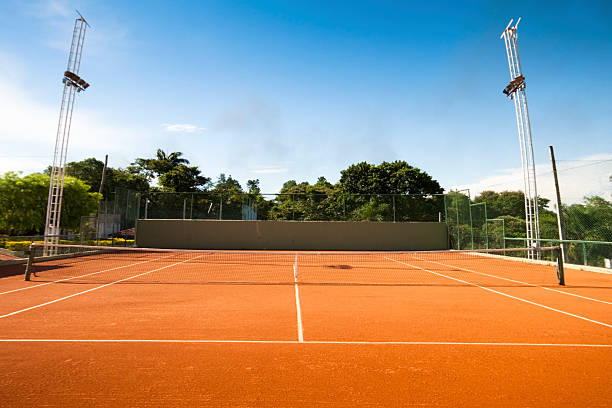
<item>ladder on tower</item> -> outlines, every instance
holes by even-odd
[[[71,127],[72,115],[76,94],[86,89],[90,85],[78,76],[86,30],[89,25],[79,12],[79,17],[75,20],[67,67],[62,80],[64,84],[54,151],[53,164],[51,168],[44,237],[44,255],[56,255],[57,247],[51,244],[59,244],[60,232],[60,226],[65,170],[67,151]]]
[[[526,228],[526,243],[529,248],[537,248],[539,244],[540,233],[539,228],[539,216],[537,187],[533,146],[525,87],[526,87],[525,78],[522,73],[517,43],[517,28],[521,18],[519,18],[514,26],[512,18],[499,38],[504,38],[509,66],[510,82],[502,92],[514,101],[523,173],[525,218]],[[539,255],[539,251],[529,251],[528,257],[533,258]]]

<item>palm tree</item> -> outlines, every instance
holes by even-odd
[[[158,162],[164,163],[168,165],[172,168],[180,164],[189,164],[188,160],[180,157],[184,154],[181,152],[173,152],[167,155],[162,149],[158,149],[156,154]]]

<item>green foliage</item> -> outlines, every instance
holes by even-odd
[[[310,221],[333,220],[340,220],[344,219],[342,208],[342,198],[338,186],[334,186],[323,177],[320,177],[315,185],[310,185],[307,181],[297,184],[295,180],[291,180],[285,183],[279,195],[277,195],[269,212],[269,218],[276,220],[299,220]]]
[[[437,181],[433,180],[427,173],[420,170],[409,165],[404,161],[396,161],[392,162],[383,162],[378,166],[364,162],[349,166],[349,167],[341,172],[340,184],[343,191],[352,194],[441,194],[443,190]]]
[[[585,197],[585,203],[572,205],[563,207],[565,238],[570,239],[601,241],[612,241],[612,202],[598,196]]]
[[[163,150],[158,149],[155,158],[137,158],[133,164],[129,168],[131,172],[145,178],[147,181],[151,181],[156,176],[162,191],[179,192],[192,192],[201,191],[207,187],[210,183],[210,178],[202,176],[201,172],[197,166],[188,166],[189,161],[181,157],[182,152],[173,152],[167,155]]]
[[[210,179],[200,175],[200,170],[195,166],[187,166],[183,164],[178,164],[159,176],[159,183],[162,187],[163,190],[177,192],[191,192],[198,191],[200,187],[209,183]]]
[[[156,157],[148,159],[144,158],[137,158],[133,164],[134,168],[151,179],[155,176],[159,177],[173,169],[175,167],[181,164],[185,165],[190,163],[187,159],[181,158],[182,154],[181,152],[173,152],[167,155],[162,149],[158,149],[156,153]]]
[[[149,182],[145,176],[135,171],[134,167],[128,167],[128,169],[115,169],[107,166],[102,194],[105,199],[112,199],[111,195],[117,188],[121,188],[143,192],[148,191],[149,187]],[[77,162],[70,162],[66,164],[66,175],[78,178],[90,186],[90,192],[99,192],[104,164],[103,162],[94,158],[88,158]],[[45,174],[49,175],[51,171],[51,166],[45,170]]]
[[[22,177],[16,173],[9,172],[0,178],[0,232],[15,235],[44,232],[46,211],[50,179],[49,175],[37,173]],[[88,192],[90,187],[82,181],[75,178],[67,176],[64,181],[64,187],[61,220],[61,227],[72,231],[79,229],[81,216],[91,214],[96,211],[100,198],[100,194]]]

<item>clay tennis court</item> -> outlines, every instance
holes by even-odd
[[[0,279],[0,396],[4,406],[213,406],[217,407],[340,406],[609,406],[612,387],[612,275],[565,268],[566,286],[559,286],[553,266],[521,262],[499,253],[490,256],[452,255],[440,252],[402,253],[344,253],[229,251],[128,251],[113,253],[91,250],[89,255],[35,262],[30,282],[23,279],[24,265],[7,267]]]

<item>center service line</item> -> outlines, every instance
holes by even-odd
[[[296,304],[297,320],[298,340],[299,344],[304,342],[303,333],[302,319],[301,314],[301,310],[299,296],[298,281],[297,277],[298,259],[298,255],[296,252],[295,258],[293,270],[294,270],[294,278],[295,298]]]

